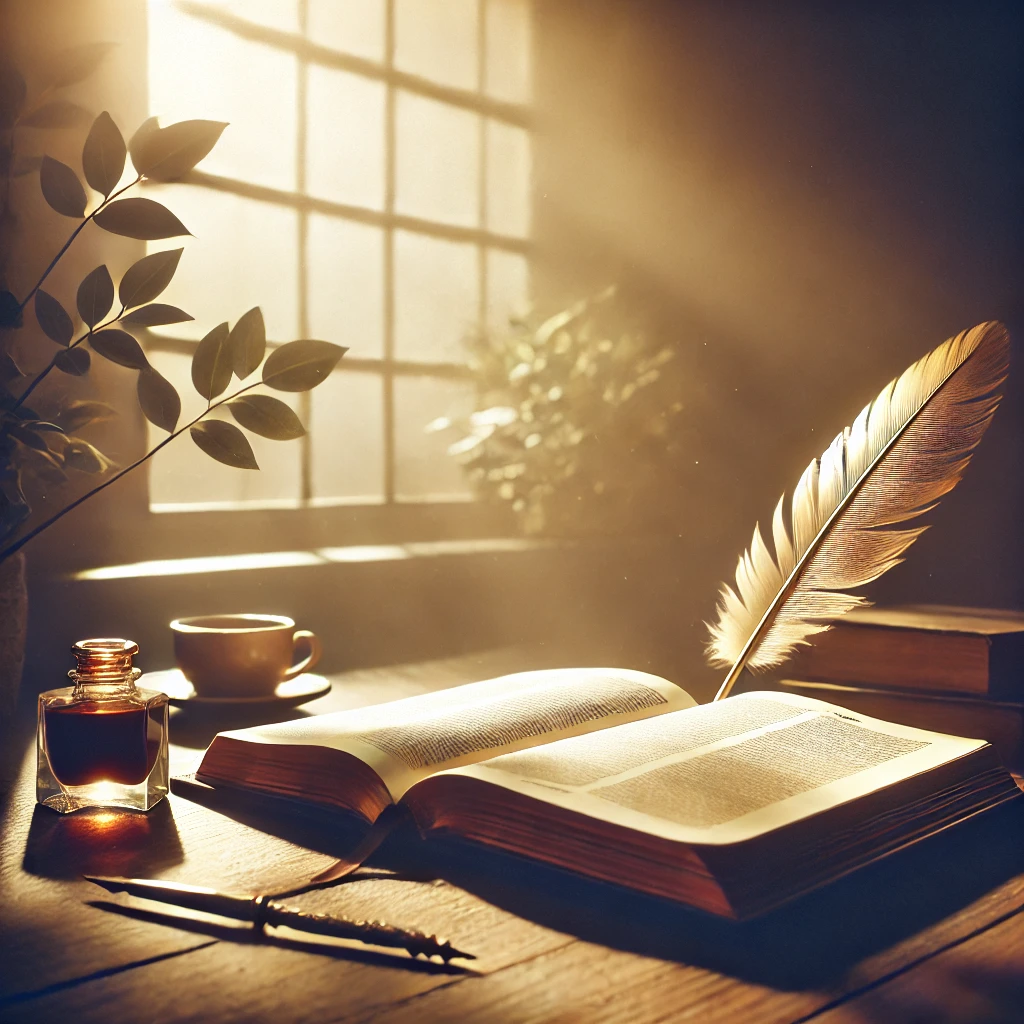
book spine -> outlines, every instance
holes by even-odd
[[[987,636],[889,627],[839,623],[796,657],[785,672],[797,678],[897,690],[923,690],[979,696],[990,695],[990,644]]]

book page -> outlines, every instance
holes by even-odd
[[[879,721],[814,700],[785,693],[749,693],[610,730],[492,759],[457,771],[579,812],[678,841],[717,844],[741,841],[858,797],[951,760],[983,745],[985,741],[961,739]]]
[[[656,676],[630,670],[590,668],[529,671],[364,708],[225,733],[227,737],[248,742],[329,747],[353,754],[374,769],[397,801],[413,783],[437,772],[500,754],[641,719],[695,705],[691,697],[678,687]]]

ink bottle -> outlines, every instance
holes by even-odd
[[[120,639],[91,639],[78,642],[72,649],[78,666],[67,674],[75,685],[41,693],[38,704],[36,801],[63,814],[91,807],[111,807],[147,811],[168,793],[168,699],[165,694],[135,687],[141,671],[131,663],[139,648],[134,642]]]

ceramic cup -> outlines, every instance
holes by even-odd
[[[322,650],[318,638],[310,631],[295,629],[295,621],[285,616],[254,614],[230,614],[186,617],[171,622],[176,664],[200,696],[256,696],[272,694],[278,684],[313,668],[319,659]],[[302,660],[293,664],[296,650],[302,648],[308,652]]]

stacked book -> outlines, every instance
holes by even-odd
[[[782,691],[824,700],[873,717],[930,730],[987,740],[997,748],[1006,766],[1017,773],[1024,769],[1024,611],[916,605],[872,608],[851,612],[785,667],[786,677],[778,683]]]

